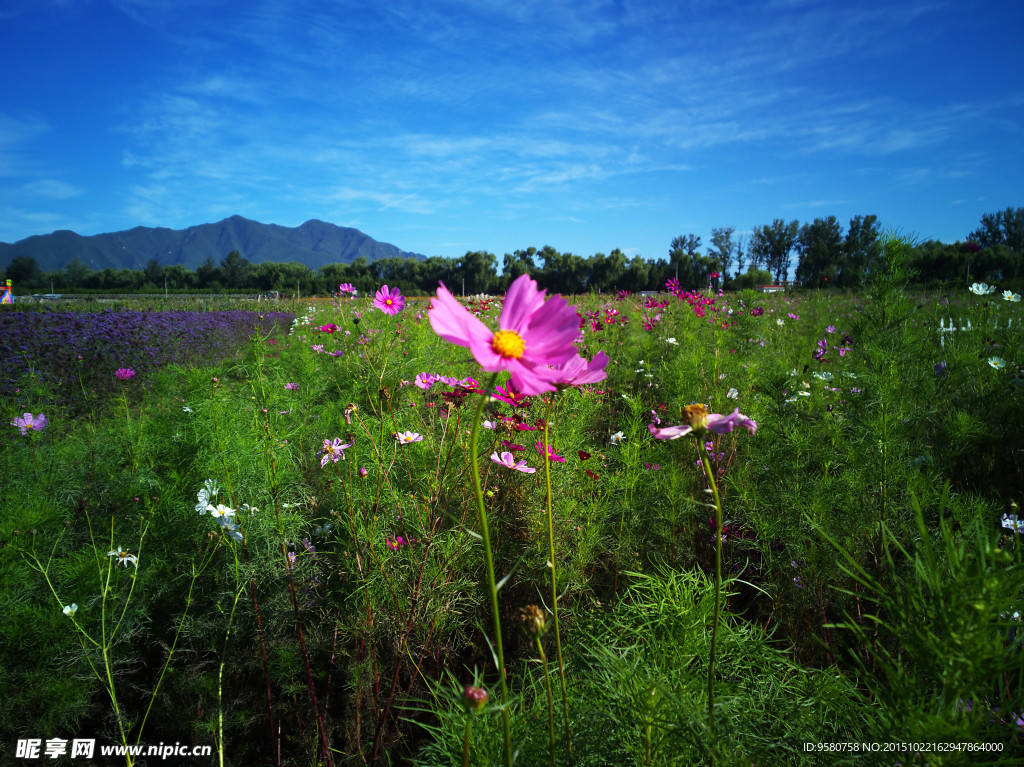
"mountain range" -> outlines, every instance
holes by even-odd
[[[112,268],[142,270],[152,258],[163,266],[182,265],[193,271],[209,257],[217,265],[232,251],[236,250],[251,263],[296,261],[314,270],[331,263],[351,263],[361,256],[371,261],[386,258],[426,258],[422,255],[404,251],[393,245],[375,240],[357,229],[344,227],[314,219],[293,228],[272,224],[265,224],[236,215],[215,223],[194,226],[181,230],[141,227],[118,232],[86,236],[67,230],[59,230],[47,235],[32,236],[11,244],[0,242],[0,265],[5,266],[18,256],[33,257],[42,271],[56,271],[77,257],[94,271]]]

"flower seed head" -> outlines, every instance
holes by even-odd
[[[523,627],[527,634],[535,638],[542,636],[545,630],[545,619],[543,611],[537,605],[528,605],[520,609],[521,619],[523,623]]]

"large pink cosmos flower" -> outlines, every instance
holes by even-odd
[[[428,312],[431,325],[435,332],[448,342],[468,348],[483,370],[488,372],[509,371],[514,387],[528,396],[556,390],[554,384],[564,374],[549,367],[563,365],[578,356],[574,343],[578,333],[579,319],[575,309],[559,295],[545,301],[546,290],[538,290],[536,282],[525,273],[514,281],[507,292],[499,322],[499,330],[494,332],[455,299],[442,282]]]
[[[689,405],[684,408],[684,419],[687,423],[677,426],[659,428],[652,423],[648,427],[650,432],[655,438],[665,440],[673,440],[691,433],[697,433],[704,429],[717,433],[732,432],[735,426],[746,427],[752,436],[757,431],[757,424],[746,416],[741,414],[737,408],[733,413],[727,415],[719,414],[709,414],[703,405]]]
[[[373,305],[388,315],[395,315],[404,309],[405,305],[405,298],[398,288],[391,289],[385,284],[382,288],[377,291]]]

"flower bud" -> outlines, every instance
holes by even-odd
[[[484,689],[470,685],[464,688],[462,699],[466,710],[471,712],[478,713],[483,709],[488,700],[488,694]]]

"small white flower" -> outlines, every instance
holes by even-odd
[[[241,509],[243,512],[252,513],[258,512],[258,508],[245,503],[241,505]]]
[[[785,321],[782,319],[780,318],[776,320],[777,325],[779,326],[783,326],[785,325]]]
[[[1017,303],[1021,301],[1021,295],[1013,293],[1007,290],[1002,293],[1002,298],[1007,301]]]
[[[988,359],[988,364],[996,370],[1000,370],[1006,367],[1006,361],[999,357],[992,357]]]
[[[797,401],[797,399],[795,396],[788,398],[784,401],[787,403],[791,403]]]
[[[208,508],[210,515],[221,524],[230,524],[229,518],[236,514],[235,510],[222,504],[219,504],[215,507],[212,506]]]
[[[612,445],[618,444],[622,442],[624,438],[624,434],[622,431],[618,431],[610,436],[610,441]]]
[[[77,603],[73,603],[70,605],[68,605],[63,608],[63,613],[71,618],[75,614],[78,608]]]
[[[809,392],[805,390],[801,390],[796,393],[800,396],[811,396]]]
[[[189,413],[193,412],[191,408],[187,405],[182,408],[183,412]]]
[[[730,388],[727,393],[727,398],[734,399],[738,399],[738,390],[734,388]]]
[[[678,345],[678,342],[675,337],[671,337],[666,339],[666,343],[668,343],[674,345]]]
[[[991,286],[985,283],[975,283],[970,286],[969,290],[973,293],[980,296],[992,294],[997,290],[996,286]]]
[[[137,568],[137,557],[118,547],[118,549],[113,551],[108,552],[108,557],[117,557],[117,563],[123,564],[127,568],[128,563],[135,565]]]
[[[1019,518],[1013,514],[1007,513],[1001,517],[1001,526],[1007,529],[1013,530],[1015,532],[1024,532],[1024,519]]]
[[[723,380],[727,377],[727,373],[723,373],[719,375],[718,378],[719,381]]]

